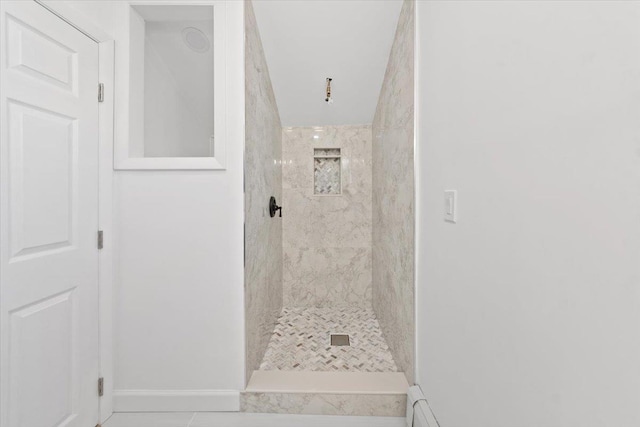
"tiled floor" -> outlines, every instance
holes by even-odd
[[[394,372],[398,370],[387,345],[375,315],[372,309],[355,307],[329,308],[303,307],[305,308],[284,308],[279,319],[259,370],[331,371],[388,372]],[[331,346],[330,334],[348,334],[351,342],[349,346]]]
[[[291,415],[271,414],[229,413],[116,413],[105,423],[103,427],[323,427],[327,426],[336,427],[404,427],[404,418],[394,417],[369,417],[335,416]]]

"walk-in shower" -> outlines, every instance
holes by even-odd
[[[268,58],[265,54],[251,3],[247,4],[245,46],[246,61],[245,228],[245,296],[247,343],[247,389],[242,397],[242,409],[246,411],[373,415],[403,415],[407,388],[413,381],[413,155],[413,2],[406,0],[393,23],[396,39],[390,31],[388,61],[378,98],[371,100],[376,113],[369,118],[370,124],[327,123],[329,115],[341,110],[348,82],[336,75],[319,78],[319,101],[325,109],[315,125],[282,126],[276,95],[273,91]]]

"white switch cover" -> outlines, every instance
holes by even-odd
[[[444,195],[444,217],[445,221],[456,223],[457,221],[457,190],[445,190]]]

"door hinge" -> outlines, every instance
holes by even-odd
[[[97,245],[98,249],[103,249],[104,244],[103,231],[104,230],[98,230],[97,241]]]
[[[103,102],[104,100],[104,85],[103,83],[99,83],[98,86],[98,102]]]
[[[104,395],[104,378],[102,377],[101,376],[98,380],[98,396],[101,397]]]

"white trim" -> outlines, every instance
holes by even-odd
[[[131,37],[131,20],[136,16],[130,5],[168,5],[172,4],[187,5],[209,5],[213,7],[214,30],[214,50],[214,157],[176,157],[154,158],[130,155],[136,144],[142,146],[143,142],[134,140],[144,138],[141,120],[132,117],[131,86],[130,78],[124,79],[118,88],[116,96],[120,99],[119,107],[121,110],[116,123],[117,132],[114,155],[115,170],[226,170],[226,146],[228,142],[227,121],[227,104],[228,94],[227,76],[234,72],[227,40],[231,38],[232,26],[227,24],[228,14],[228,1],[217,0],[195,1],[163,0],[127,0],[129,5],[126,23],[120,30],[128,41]],[[123,50],[122,61],[118,66],[127,71],[131,66],[131,42],[119,47]],[[122,75],[132,76],[131,72]],[[141,151],[139,146],[135,151]]]
[[[104,84],[104,101],[99,106],[99,229],[103,231],[103,249],[99,251],[99,316],[100,328],[99,332],[100,352],[100,375],[104,380],[104,393],[100,401],[100,421],[104,422],[113,413],[113,324],[112,320],[114,263],[113,192],[113,158],[114,126],[114,71],[115,45],[114,41],[99,42],[99,81]]]
[[[157,157],[152,158],[136,157],[126,157],[122,155],[121,148],[116,150],[116,163],[115,170],[223,170],[227,168],[214,157],[167,157],[163,158]],[[216,146],[216,151],[220,152],[219,146]],[[117,145],[123,145],[120,141]]]
[[[114,40],[109,35],[93,22],[87,18],[84,14],[66,4],[62,1],[56,0],[33,0],[38,3],[93,40],[99,43]]]
[[[413,256],[414,270],[414,310],[413,314],[414,324],[414,376],[413,381],[417,386],[421,376],[421,372],[419,360],[419,335],[422,330],[419,320],[418,312],[420,309],[418,302],[421,291],[419,284],[420,274],[422,268],[419,263],[421,250],[420,240],[420,236],[422,224],[419,220],[421,212],[421,200],[420,195],[421,183],[421,172],[419,154],[420,150],[419,137],[419,114],[420,110],[419,85],[420,81],[419,76],[419,54],[420,50],[419,41],[420,30],[418,16],[418,11],[421,6],[419,1],[415,2],[414,17],[414,114],[414,150],[413,157],[414,179],[414,252]]]
[[[227,15],[229,36],[227,40],[227,45],[233,47],[232,52],[227,52],[228,69],[233,70],[234,64],[237,68],[234,73],[229,74],[225,94],[227,101],[227,107],[229,111],[228,117],[227,137],[241,143],[242,179],[242,208],[241,212],[243,224],[246,224],[246,200],[245,196],[246,174],[246,110],[245,105],[246,87],[245,72],[246,50],[245,42],[246,38],[246,31],[245,12],[246,4],[244,1],[231,3],[227,9]],[[249,380],[247,375],[246,302],[245,287],[245,268],[246,244],[245,237],[246,228],[243,227],[242,248],[244,252],[242,258],[242,286],[240,293],[242,316],[240,316],[240,327],[243,334],[243,344],[241,348],[242,352],[239,356],[243,362],[243,367],[241,371],[241,387],[245,387]]]
[[[439,427],[439,424],[427,400],[419,386],[412,386],[409,390],[407,396],[407,408],[406,419],[407,425],[411,425],[417,427]]]
[[[115,412],[181,412],[185,411],[194,412],[212,412],[216,411],[235,412],[240,410],[240,392],[228,390],[114,390],[113,408]]]

